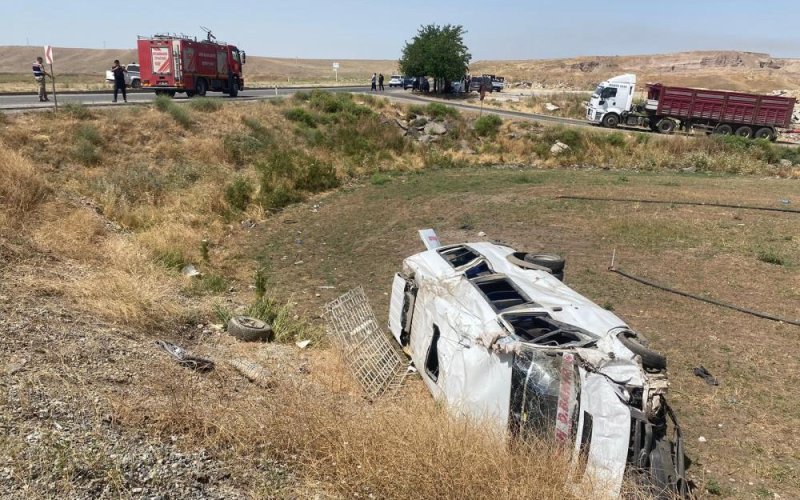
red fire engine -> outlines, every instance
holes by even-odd
[[[216,41],[209,31],[206,41],[176,35],[156,35],[152,37],[139,37],[137,44],[141,75],[141,87],[155,90],[156,94],[163,94],[173,96],[177,93],[185,92],[188,97],[205,95],[207,91],[223,92],[234,98],[244,87],[244,80],[242,74],[242,66],[246,61],[246,54],[235,46]]]

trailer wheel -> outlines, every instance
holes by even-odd
[[[723,136],[731,135],[733,132],[733,128],[728,124],[720,124],[714,129],[713,133],[719,135],[725,135]]]
[[[774,134],[773,130],[768,127],[762,127],[756,131],[754,136],[756,139],[760,139],[775,140]]]
[[[205,79],[199,79],[196,84],[195,91],[196,95],[203,97],[205,96],[208,89],[208,84],[207,84]]]
[[[676,123],[672,120],[667,118],[664,118],[659,121],[657,125],[657,129],[659,133],[668,134],[673,133],[676,127]]]
[[[619,116],[613,113],[610,113],[605,115],[602,119],[602,125],[607,128],[616,128],[619,123]]]
[[[735,132],[735,135],[745,138],[751,138],[753,135],[753,131],[751,127],[747,126],[742,126],[738,128],[737,128]]]

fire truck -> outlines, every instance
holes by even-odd
[[[142,88],[154,90],[156,94],[173,96],[177,93],[185,92],[188,97],[203,96],[209,91],[220,92],[236,97],[245,86],[241,68],[246,61],[246,54],[235,46],[216,41],[215,37],[209,32],[207,37],[204,41],[181,35],[157,35],[150,37],[139,37],[137,43]]]

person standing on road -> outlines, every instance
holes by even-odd
[[[376,91],[376,81],[377,77],[376,73],[373,73],[371,80],[371,91]]]
[[[379,84],[379,91],[383,91],[385,90],[384,85],[384,76],[383,74],[379,74],[378,80]]]
[[[119,60],[114,60],[113,66],[111,67],[114,77],[114,96],[112,102],[117,103],[118,93],[120,89],[122,92],[123,100],[127,103],[126,91],[125,74],[127,71],[125,67],[121,66]]]
[[[40,102],[49,101],[47,94],[45,76],[53,76],[47,73],[44,66],[42,57],[37,57],[35,62],[33,63],[32,68],[34,78],[38,86],[38,94]]]

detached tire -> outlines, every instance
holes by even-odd
[[[553,254],[525,254],[523,261],[550,269],[553,275],[560,280],[563,281],[564,277],[565,259],[559,255]]]
[[[272,328],[265,322],[255,318],[243,316],[234,316],[229,320],[227,328],[229,334],[243,341],[260,341],[258,340],[268,341],[272,339],[273,335]]]
[[[643,366],[648,369],[659,370],[665,370],[667,366],[667,360],[665,356],[644,346],[638,341],[639,337],[632,331],[624,331],[619,333],[617,337],[624,346],[635,354],[641,357]]]

